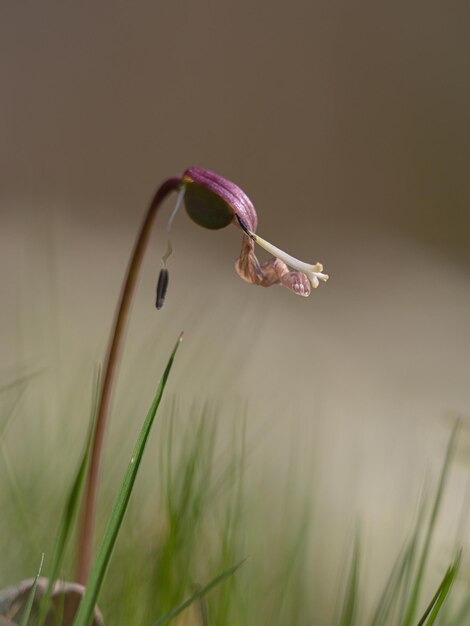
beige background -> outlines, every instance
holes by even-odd
[[[448,414],[470,415],[469,244],[470,81],[467,2],[232,1],[112,2],[0,2],[0,210],[1,324],[0,383],[6,383],[19,374],[42,368],[14,426],[20,432],[35,419],[68,426],[60,445],[78,455],[76,435],[85,431],[94,362],[102,358],[122,274],[146,203],[160,181],[192,164],[208,167],[238,182],[258,206],[259,234],[304,260],[322,262],[332,279],[305,300],[277,287],[266,290],[244,284],[233,271],[241,237],[235,229],[206,233],[180,214],[175,222],[168,301],[161,313],[154,309],[154,286],[166,240],[162,233],[172,202],[160,217],[139,288],[116,399],[115,424],[125,419],[125,432],[134,435],[177,334],[184,328],[186,339],[171,381],[169,398],[179,383],[181,412],[209,398],[220,411],[220,422],[246,411],[250,436],[263,438],[256,461],[273,480],[283,475],[294,445],[300,448],[306,481],[313,481],[321,504],[318,519],[334,533],[338,552],[358,513],[370,539],[371,562],[403,538],[412,523],[425,472],[434,478],[449,434]],[[466,467],[458,463],[453,478],[456,490],[445,515],[455,526]],[[110,445],[119,445],[123,430],[113,426]]]

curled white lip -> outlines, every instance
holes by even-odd
[[[306,274],[313,288],[317,288],[320,280],[324,282],[328,280],[329,276],[323,272],[323,266],[321,263],[311,264],[301,261],[292,256],[265,240],[255,233],[250,233],[253,240],[259,245],[271,254],[285,263],[286,265],[295,270],[300,271]]]

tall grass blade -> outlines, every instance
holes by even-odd
[[[207,511],[208,494],[211,490],[215,441],[215,421],[203,414],[199,420],[193,419],[182,437],[178,436],[174,430],[171,419],[166,421],[167,436],[162,436],[160,454],[160,471],[162,506],[159,517],[166,520],[165,526],[156,543],[151,573],[147,584],[155,591],[153,595],[154,601],[148,619],[171,610],[181,599],[194,581],[191,574],[199,559],[197,555],[200,548],[200,529]],[[228,563],[224,563],[220,570],[224,569],[235,559],[231,559]]]
[[[32,586],[28,595],[27,601],[23,609],[22,616],[19,626],[27,626],[30,616],[36,592],[38,582],[42,568],[43,563],[44,559],[44,554],[43,552],[41,559],[39,567]]]
[[[412,626],[415,620],[422,586],[432,540],[437,519],[444,493],[452,457],[454,453],[460,423],[456,422],[449,441],[436,493],[420,558],[417,571],[413,585],[410,598],[404,620],[403,626]]]
[[[14,467],[9,458],[9,452],[11,452],[11,446],[6,446],[5,440],[8,427],[18,407],[23,399],[31,380],[43,372],[44,368],[23,375],[1,386],[0,387],[0,400],[4,394],[10,397],[10,392],[14,392],[13,397],[8,404],[8,408],[2,408],[0,415],[0,460],[4,465],[9,489],[11,496],[10,506],[16,510],[16,526],[22,526],[21,531],[24,544],[29,544],[29,549],[33,554],[42,550],[42,545],[35,542],[35,535],[33,531],[34,525],[30,513],[29,504],[25,503],[22,497],[23,491],[18,480]]]
[[[359,565],[360,547],[358,537],[356,536],[348,579],[345,592],[339,626],[354,626],[356,623],[358,601],[359,595],[358,591],[359,581]]]
[[[410,565],[414,546],[412,538],[406,547],[399,556],[394,565],[381,596],[376,610],[372,619],[371,626],[386,626],[389,617],[398,599],[402,585]]]
[[[37,626],[43,626],[47,616],[51,603],[51,599],[55,583],[59,575],[65,553],[77,515],[87,470],[93,438],[94,428],[96,416],[98,393],[100,381],[100,370],[98,369],[95,376],[95,381],[93,391],[93,396],[91,417],[87,441],[79,466],[70,490],[60,523],[54,550],[51,570],[48,580],[48,584],[46,592],[41,600],[39,616]]]
[[[200,626],[210,626],[208,612],[207,603],[206,605],[205,597],[200,597],[197,601],[198,616],[200,621]],[[195,591],[201,591],[201,585],[195,586]]]
[[[183,334],[181,334],[173,350],[156,393],[154,400],[147,415],[135,446],[134,451],[119,490],[94,564],[91,571],[86,590],[75,619],[74,626],[90,626],[95,606],[121,525],[123,520],[149,436],[173,363],[177,350],[182,340]]]
[[[424,499],[419,506],[417,520],[411,537],[398,557],[393,567],[381,596],[372,620],[371,626],[387,626],[391,623],[401,624],[406,610],[408,597],[407,592],[410,586],[410,582],[414,567],[418,543],[423,523],[426,508]]]
[[[418,556],[419,541],[424,523],[426,511],[426,499],[422,496],[420,505],[418,509],[418,515],[414,530],[409,545],[409,555],[400,585],[399,602],[397,624],[403,625],[409,602],[410,594],[412,587],[412,578]]]
[[[461,555],[459,554],[455,560],[448,569],[443,579],[430,603],[417,626],[431,626],[435,621],[446,598],[455,580],[459,568]]]
[[[246,559],[243,560],[227,569],[217,576],[205,586],[198,589],[186,600],[182,603],[161,617],[150,626],[161,626],[174,618],[190,606],[194,602],[202,597],[215,587],[231,576],[242,566]]]

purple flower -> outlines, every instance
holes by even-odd
[[[211,229],[219,229],[232,224],[239,228],[244,234],[240,255],[236,263],[236,270],[245,281],[266,287],[277,284],[281,284],[297,294],[305,297],[309,295],[312,287],[317,288],[320,280],[327,281],[329,276],[323,273],[323,266],[319,263],[312,265],[298,260],[260,237],[256,232],[258,220],[256,211],[250,199],[237,185],[219,175],[202,168],[190,167],[183,174],[180,200],[184,197],[184,204],[189,215],[198,225]],[[260,264],[254,250],[256,242],[276,258]]]

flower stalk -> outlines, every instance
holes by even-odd
[[[123,346],[125,333],[139,273],[144,255],[148,245],[156,215],[163,201],[170,193],[179,189],[181,185],[181,177],[173,177],[166,180],[157,190],[149,206],[137,238],[123,283],[116,311],[115,318],[109,341],[98,405],[94,436],[84,493],[79,531],[76,580],[82,584],[86,584],[91,564],[95,514],[101,458],[104,439],[110,406],[112,392]]]

